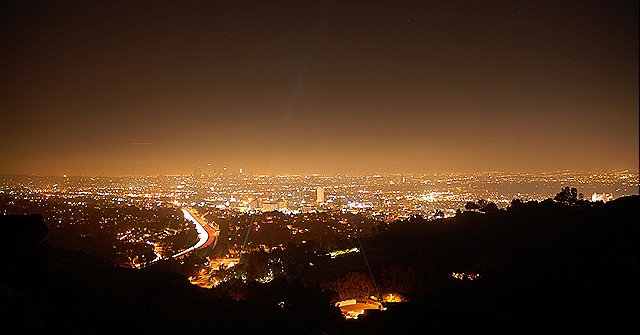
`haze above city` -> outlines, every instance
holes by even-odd
[[[19,1],[4,8],[0,25],[0,117],[0,174],[73,175],[126,175],[191,174],[195,167],[226,167],[255,174],[418,173],[494,171],[623,170],[638,171],[638,1],[559,1],[425,2],[233,1],[89,3],[82,1]]]

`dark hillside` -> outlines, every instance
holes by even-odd
[[[574,332],[590,330],[617,332],[634,325],[638,310],[638,226],[640,197],[632,196],[605,203],[596,203],[585,206],[568,206],[552,201],[523,204],[490,214],[466,212],[452,218],[430,221],[417,219],[391,224],[386,231],[362,242],[376,280],[382,288],[392,288],[411,298],[408,302],[388,306],[388,311],[363,316],[357,320],[343,321],[325,294],[316,287],[307,286],[296,280],[278,280],[268,284],[227,283],[243,298],[237,301],[191,284],[179,274],[150,269],[139,270],[120,268],[92,255],[57,248],[41,241],[48,230],[38,215],[29,217],[29,229],[16,230],[8,226],[17,222],[24,224],[25,217],[3,217],[3,250],[1,288],[2,325],[19,329],[18,333],[48,334],[53,333],[78,334],[94,333],[213,334],[293,333],[328,334],[463,333],[506,334],[564,330]],[[467,275],[463,280],[452,277],[454,273]],[[329,261],[340,269],[341,259]],[[343,260],[353,263],[360,254]]]
[[[190,284],[186,278],[176,273],[147,269],[140,270],[117,267],[106,262],[101,258],[79,251],[56,248],[45,242],[38,243],[44,234],[30,234],[12,234],[16,238],[24,240],[23,236],[31,236],[28,253],[23,248],[15,252],[11,249],[5,248],[10,263],[3,259],[3,271],[0,283],[0,310],[4,311],[1,316],[3,330],[11,330],[11,334],[197,334],[250,334],[259,332],[273,334],[292,334],[297,333],[320,334],[339,319],[339,311],[328,304],[321,295],[313,295],[315,291],[302,287],[296,287],[299,296],[304,297],[295,310],[283,309],[276,304],[264,304],[259,301],[240,301],[216,297],[213,292]],[[25,221],[23,216],[4,216],[3,227]],[[41,217],[34,214],[29,221],[33,227],[46,228]],[[306,313],[309,308],[322,313]],[[40,232],[41,228],[30,230]]]
[[[388,256],[412,268],[418,268],[426,263],[430,266],[430,278],[414,288],[417,293],[412,301],[391,308],[389,312],[360,322],[375,332],[385,333],[400,325],[412,325],[410,329],[449,329],[453,331],[471,331],[483,333],[521,333],[533,330],[545,331],[560,327],[570,331],[600,329],[604,331],[623,330],[635,320],[638,310],[633,304],[640,298],[637,284],[639,251],[638,246],[639,196],[632,196],[605,203],[595,203],[589,206],[567,206],[551,201],[527,204],[492,214],[468,212],[453,218],[431,221],[416,220],[392,225],[386,233],[373,240],[366,246],[369,250],[384,249]],[[460,280],[450,277],[453,272],[480,275],[476,280]],[[391,264],[376,265],[383,268]]]

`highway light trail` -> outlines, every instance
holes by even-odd
[[[195,225],[198,235],[199,240],[195,245],[182,251],[174,255],[171,257],[176,258],[182,256],[199,248],[204,245],[207,241],[209,237],[208,233],[205,229],[192,214],[188,209],[182,209],[183,214],[187,220],[192,221]]]

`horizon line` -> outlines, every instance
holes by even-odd
[[[628,169],[567,169],[529,170],[524,170],[520,171],[510,170],[493,170],[471,171],[429,172],[386,172],[378,173],[364,172],[342,173],[253,173],[243,172],[244,175],[259,176],[351,176],[355,175],[380,176],[396,175],[400,176],[405,175],[440,175],[453,174],[466,175],[496,173],[524,174],[547,173],[583,173],[606,172],[629,172],[639,174],[640,170],[634,172]],[[142,174],[40,174],[18,173],[7,173],[5,174],[0,174],[1,177],[87,177],[155,177],[163,176],[182,177],[190,177],[194,175],[193,173],[178,174],[174,173]],[[240,170],[232,170],[227,172],[237,172]]]

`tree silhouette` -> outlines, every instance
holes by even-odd
[[[499,211],[499,209],[495,203],[493,202],[489,202],[482,206],[480,210],[486,213],[494,213]]]
[[[553,199],[554,200],[569,206],[583,205],[586,201],[583,194],[578,192],[577,188],[571,188],[567,186],[562,189],[562,192],[557,193]]]
[[[476,210],[486,213],[494,213],[499,211],[499,209],[496,204],[483,199],[480,199],[476,202],[470,201],[465,204],[465,208],[467,211]]]
[[[469,211],[472,210],[479,210],[480,208],[480,206],[476,203],[472,201],[470,201],[466,203],[464,207],[465,207],[465,209]]]
[[[337,301],[352,299],[356,299],[360,301],[368,299],[370,296],[375,295],[375,287],[371,279],[365,274],[358,272],[350,272],[343,278],[324,285],[324,288],[334,292],[336,295]]]

